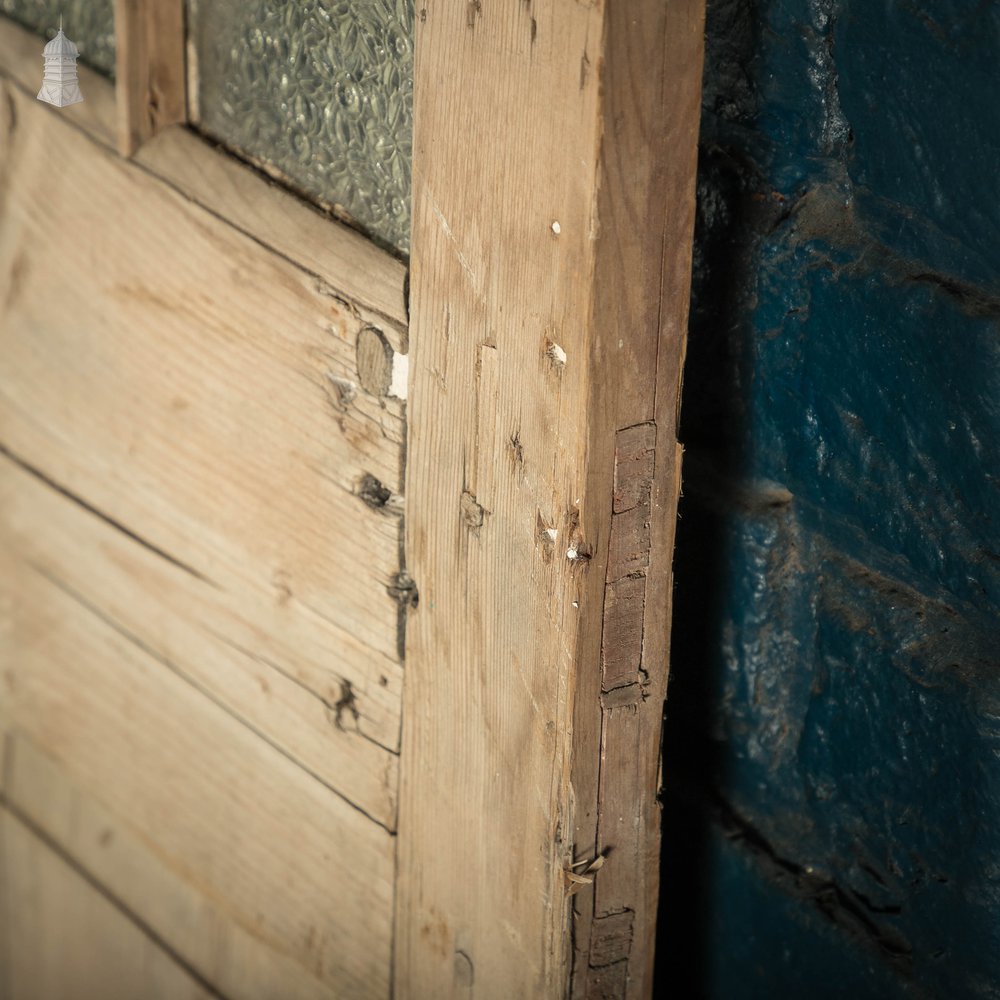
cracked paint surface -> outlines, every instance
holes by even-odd
[[[677,590],[665,757],[665,847],[660,982],[695,973],[704,997],[996,997],[1000,970],[1000,273],[996,262],[1000,215],[995,179],[1000,146],[994,69],[1000,56],[1000,7],[984,3],[835,0],[710,0],[693,303],[681,436],[687,449],[676,567]]]

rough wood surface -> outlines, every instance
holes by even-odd
[[[378,271],[381,290],[357,303],[344,290],[364,278],[328,272],[346,254],[339,227],[302,206],[311,248],[304,263],[280,251],[294,233],[260,235],[221,217],[211,206],[276,194],[266,182],[227,185],[223,156],[176,128],[143,147],[143,163],[120,160],[107,143],[108,82],[90,80],[91,117],[51,114],[0,61],[0,495],[0,708],[7,801],[37,830],[208,984],[228,997],[387,996],[389,991],[401,686],[400,631],[408,589],[399,577],[404,404],[396,396],[367,391],[358,370],[358,338],[376,324],[393,352],[404,343],[399,321],[402,285],[398,263]],[[154,172],[153,144],[163,144],[165,168],[194,187],[197,156],[212,165],[201,203]],[[20,31],[0,24],[0,57],[18,56]],[[188,149],[196,166],[178,166],[175,149]],[[312,224],[326,226],[331,247],[324,248]],[[277,229],[279,211],[260,212]]]
[[[139,163],[224,220],[281,253],[328,284],[331,292],[347,299],[361,320],[375,324],[388,336],[395,351],[405,352],[407,319],[403,292],[406,273],[405,265],[383,251],[354,230],[335,221],[225,153],[210,146],[204,139],[186,128],[170,128],[144,145],[135,158]]]
[[[0,237],[0,339],[5,377],[0,399],[0,444],[56,484],[217,589],[265,606],[275,632],[296,628],[303,618],[327,631],[329,677],[351,682],[360,716],[385,719],[371,735],[395,749],[401,677],[397,636],[399,606],[389,592],[399,565],[400,519],[361,493],[367,476],[399,494],[402,459],[402,406],[398,400],[372,397],[359,388],[354,345],[363,324],[342,302],[317,288],[313,279],[124,161],[119,161],[9,88],[19,123],[0,157],[7,193]],[[60,260],[56,295],[49,260]],[[66,252],[66,247],[88,246],[90,252]],[[293,662],[288,670],[308,684]],[[51,147],[64,151],[53,163]]]
[[[656,787],[669,620],[670,566],[677,488],[676,402],[686,320],[701,53],[701,1],[621,3],[444,4],[420,4],[417,33],[407,563],[421,597],[408,629],[395,979],[402,997],[561,996],[569,958],[565,866],[607,855],[591,886],[576,892],[576,996],[637,997],[650,995],[659,841]],[[616,452],[621,492],[615,508]]]
[[[5,552],[0,567],[0,602],[4,618],[0,636],[4,713],[14,743],[6,749],[6,797],[118,897],[211,984],[228,997],[388,996],[394,859],[394,838],[213,701],[68,583]],[[105,815],[107,823],[89,827],[80,816]],[[104,861],[91,860],[107,845]]]
[[[0,868],[6,874],[0,899],[0,928],[7,928],[7,947],[0,972],[0,991],[6,1000],[136,1000],[205,1000],[220,996],[175,960],[155,939],[138,928],[105,894],[15,815],[0,807]]]
[[[115,0],[116,84],[118,111],[118,148],[123,155],[130,156],[146,141],[166,126],[186,120],[185,21],[183,0]]]
[[[609,4],[606,12],[599,219],[593,310],[591,411],[603,417],[590,423],[586,529],[596,541],[582,609],[584,623],[579,643],[573,757],[576,850],[584,857],[607,857],[598,877],[574,896],[573,997],[641,999],[652,995],[656,913],[659,899],[660,810],[657,800],[663,705],[666,696],[671,612],[673,538],[680,481],[680,447],[676,441],[679,395],[687,326],[703,52],[704,0],[642,0],[628,5]]]
[[[178,127],[165,129],[127,163],[110,154],[109,84],[93,79],[83,112],[59,115],[31,101],[34,74],[18,29],[0,28],[0,310],[2,483],[15,588],[6,594],[0,638],[18,649],[5,755],[16,807],[211,983],[233,996],[385,995],[389,985],[393,807],[403,624],[408,622],[393,976],[399,997],[562,996],[571,963],[577,996],[640,997],[650,992],[659,822],[655,793],[669,617],[670,557],[679,468],[676,416],[687,295],[701,42],[700,0],[611,5],[543,0],[502,8],[432,1],[418,8],[411,387],[408,435],[406,576],[400,554],[404,436],[396,359],[407,346],[402,267]],[[148,782],[155,743],[179,747],[164,786]],[[590,885],[566,878],[572,864],[605,856]],[[98,843],[102,823],[116,829],[113,856]],[[53,518],[51,539],[35,538],[42,518]]]
[[[99,613],[252,731],[260,735],[314,777],[388,830],[395,828],[399,680],[392,691],[375,684],[372,694],[385,696],[381,703],[357,680],[349,688],[332,668],[330,632],[316,619],[275,614],[272,602],[244,594],[222,591],[146,547],[0,452],[0,546],[88,601]]]
[[[571,684],[578,613],[572,602],[589,568],[566,552],[583,552],[579,526],[584,501],[589,307],[599,126],[598,69],[602,9],[584,3],[455,4],[436,1],[420,5],[417,33],[411,305],[411,374],[407,495],[407,562],[420,594],[408,628],[400,823],[396,985],[400,998],[559,996],[562,990],[566,941],[564,868],[571,853],[571,820],[567,812]]]

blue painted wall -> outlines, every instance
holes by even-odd
[[[1000,998],[1000,4],[994,0],[709,0],[693,308],[681,430],[687,452],[678,544],[672,677],[667,708],[664,873],[658,972],[662,983],[694,982],[674,997]]]

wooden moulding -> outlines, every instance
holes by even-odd
[[[395,983],[400,998],[558,996],[634,998],[651,995],[659,848],[658,778],[662,709],[666,691],[673,537],[680,474],[677,414],[689,291],[703,41],[704,0],[640,0],[627,4],[541,0],[509,5],[418,3],[406,547],[421,601],[408,623],[399,835]]]

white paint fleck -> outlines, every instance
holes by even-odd
[[[578,559],[579,555],[578,551],[576,547],[570,547],[567,551],[566,555],[569,560],[574,560]]]
[[[394,352],[392,362],[391,379],[388,394],[403,400],[407,399],[408,375],[408,355]]]
[[[567,354],[561,346],[555,343],[550,343],[546,352],[549,358],[558,366],[565,366],[567,359]]]
[[[577,601],[573,601],[571,605],[575,608],[579,608],[579,602]]]
[[[551,542],[555,542],[557,538],[557,530],[554,528],[545,529],[545,534]]]
[[[559,221],[553,221],[551,225],[552,232],[556,235],[559,235],[561,231],[561,227]]]
[[[620,350],[623,346],[623,339],[619,339],[618,343],[618,347]]]

